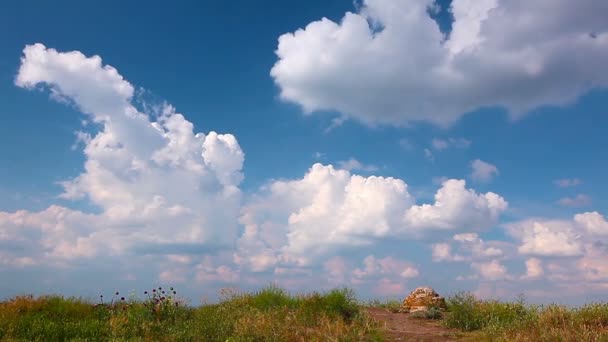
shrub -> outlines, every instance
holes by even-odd
[[[442,318],[443,317],[443,313],[442,312],[439,308],[435,307],[430,307],[429,309],[425,310],[417,311],[411,314],[411,316],[415,318],[428,319],[437,320]]]

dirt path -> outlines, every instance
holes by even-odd
[[[425,342],[446,341],[459,341],[457,331],[443,327],[440,322],[436,321],[416,318],[411,317],[410,314],[398,313],[394,313],[388,310],[379,308],[368,308],[368,313],[384,327],[388,341],[421,341]]]

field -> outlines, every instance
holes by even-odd
[[[398,313],[399,301],[359,303],[350,289],[338,289],[326,292],[314,292],[303,295],[292,295],[279,288],[271,286],[253,293],[244,293],[227,290],[221,293],[221,302],[194,307],[186,306],[172,288],[157,288],[146,291],[143,299],[126,298],[117,293],[110,299],[101,298],[95,303],[77,298],[20,296],[0,303],[0,341],[327,341],[383,341],[387,340],[446,341],[452,340],[475,341],[608,341],[608,304],[591,304],[578,308],[571,308],[555,305],[542,306],[528,305],[521,299],[512,302],[482,301],[467,293],[459,293],[448,297],[448,311],[431,310],[423,313],[410,314]]]

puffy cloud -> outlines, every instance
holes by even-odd
[[[504,279],[509,277],[507,273],[506,267],[499,262],[499,261],[495,259],[491,261],[486,263],[472,263],[471,266],[483,279],[492,281]]]
[[[405,212],[405,221],[408,227],[413,230],[423,230],[428,229],[445,230],[466,229],[479,230],[487,228],[496,223],[499,216],[508,207],[508,203],[500,196],[494,193],[477,194],[474,190],[466,189],[466,181],[450,179],[444,182],[435,195],[435,204],[414,205]]]
[[[526,269],[526,274],[521,278],[526,279],[535,279],[540,277],[544,275],[544,271],[542,267],[542,262],[540,259],[536,258],[530,258],[525,261]]]
[[[431,247],[432,251],[433,261],[453,261],[457,262],[475,260],[481,260],[503,256],[503,249],[510,248],[508,243],[500,241],[491,241],[487,242],[480,238],[477,233],[462,233],[453,235],[453,241],[458,242],[457,249],[459,253],[455,254],[452,253],[452,245],[446,242],[433,244]]]
[[[563,188],[567,187],[571,187],[576,186],[582,184],[582,182],[580,179],[576,178],[565,178],[563,179],[558,179],[554,181],[554,184],[559,187]]]
[[[53,205],[42,211],[36,212],[30,212],[23,210],[12,213],[0,212],[0,245],[4,245],[8,248],[1,248],[0,256],[4,264],[17,266],[39,264],[57,266],[64,266],[66,261],[77,258],[90,258],[96,255],[100,249],[104,249],[106,254],[113,254],[121,250],[121,242],[110,245],[100,243],[109,237],[107,233],[96,231],[95,227],[109,223],[101,217],[83,213],[59,206]]]
[[[450,244],[446,243],[436,243],[431,246],[432,250],[432,260],[436,262],[447,261],[463,261],[468,259],[460,255],[452,255],[452,248]]]
[[[590,206],[592,201],[590,196],[583,194],[578,194],[577,196],[573,197],[565,197],[558,200],[558,203],[563,206],[573,207]]]
[[[560,231],[557,227],[536,222],[531,230],[524,236],[524,243],[519,249],[520,253],[524,254],[545,255],[555,255],[570,256],[579,255],[581,252],[581,245],[576,241],[576,237],[572,235],[572,231],[566,230]]]
[[[384,277],[397,275],[404,279],[417,277],[419,273],[418,269],[414,266],[404,261],[398,260],[392,257],[387,257],[379,259],[373,255],[369,255],[363,261],[364,268],[356,268],[352,273],[355,279],[359,280],[367,278],[376,278],[380,276]]]
[[[572,220],[562,220],[530,219],[506,225],[507,232],[520,242],[518,252],[522,255],[531,255],[536,256],[526,260],[526,274],[520,277],[523,280],[539,278],[543,276],[550,280],[558,281],[561,290],[575,291],[575,294],[581,294],[587,291],[594,293],[603,287],[608,286],[608,270],[605,266],[605,261],[608,257],[608,241],[604,240],[608,233],[608,223],[602,215],[597,212],[585,212],[574,216]],[[560,257],[559,263],[550,258]]]
[[[604,19],[608,13],[608,9],[602,1],[586,0],[573,2],[565,0],[517,1],[486,0],[482,1],[455,0],[450,3],[454,19],[451,32],[445,36],[427,10],[435,3],[431,0],[417,1],[365,0],[357,13],[347,12],[339,23],[324,18],[310,23],[304,28],[280,36],[276,52],[278,59],[270,73],[279,87],[281,99],[300,104],[306,113],[332,109],[368,125],[383,124],[402,125],[417,121],[425,121],[441,125],[449,125],[466,113],[481,107],[502,106],[514,116],[519,116],[534,108],[545,105],[564,105],[572,102],[589,89],[608,86],[608,72],[602,67],[608,55],[608,24]]]
[[[369,164],[364,164],[357,160],[358,159],[351,158],[350,159],[343,161],[338,161],[337,163],[339,167],[340,168],[349,171],[355,171],[357,170],[367,172],[373,172],[378,171],[379,168],[377,166]]]
[[[73,179],[62,182],[64,189],[62,198],[71,200],[86,199],[99,208],[100,214],[87,214],[61,207],[52,206],[40,212],[0,213],[0,236],[11,235],[14,241],[20,240],[39,255],[65,260],[102,255],[124,255],[128,253],[152,254],[201,253],[232,244],[236,238],[241,194],[238,187],[243,177],[241,172],[244,156],[235,137],[229,134],[194,133],[192,124],[170,106],[165,104],[147,113],[141,112],[132,104],[134,87],[120,75],[116,69],[103,63],[99,56],[88,57],[77,51],[59,52],[39,44],[25,46],[15,85],[29,89],[40,87],[49,89],[53,98],[72,104],[97,124],[98,131],[91,133],[79,133],[79,140],[84,146],[85,163],[83,172]],[[32,234],[37,239],[28,239],[26,234]]]
[[[608,223],[604,217],[604,216],[596,212],[585,212],[587,213],[578,214],[574,216],[574,221],[579,225],[585,229],[588,233],[596,235],[608,235]]]
[[[472,161],[470,165],[472,170],[471,174],[470,176],[472,180],[480,182],[488,182],[492,180],[494,176],[499,174],[498,168],[494,165],[478,159]]]
[[[413,199],[407,190],[407,185],[399,179],[372,176],[366,177],[351,175],[348,171],[335,169],[330,165],[315,164],[302,179],[289,181],[275,181],[263,188],[260,193],[250,200],[244,209],[241,221],[246,227],[246,234],[239,240],[240,252],[249,251],[258,255],[260,250],[271,251],[282,251],[285,258],[290,254],[291,261],[299,263],[312,256],[329,252],[332,246],[357,246],[370,245],[374,239],[393,235],[402,228],[402,216],[406,209],[412,206]],[[250,259],[253,255],[246,253],[246,259]],[[261,245],[269,246],[265,249],[260,249]]]
[[[580,256],[583,252],[580,236],[569,221],[527,220],[521,222],[513,223],[508,225],[508,229],[511,234],[521,241],[522,243],[518,249],[519,253],[526,255],[547,256]]]
[[[359,246],[370,246],[383,239],[394,238],[408,238],[422,236],[431,231],[450,231],[464,229],[485,229],[494,224],[507,205],[503,198],[493,193],[479,194],[465,187],[465,182],[460,180],[447,180],[437,192],[434,204],[416,205],[405,183],[400,179],[371,176],[364,177],[316,163],[302,179],[273,181],[267,185],[247,202],[240,221],[246,226],[245,233],[239,240],[235,259],[241,265],[262,271],[280,263],[307,265],[316,257],[338,255],[341,251]]]

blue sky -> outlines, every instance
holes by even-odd
[[[537,302],[561,300],[574,304],[595,298],[608,288],[606,199],[608,75],[604,69],[608,48],[607,8],[600,1],[540,1],[534,4],[493,0],[477,2],[368,0],[354,4],[350,1],[262,2],[239,1],[126,4],[116,1],[35,3],[3,2],[0,6],[0,97],[3,123],[0,127],[0,259],[1,297],[26,292],[92,296],[117,289],[138,291],[155,284],[177,285],[194,301],[202,296],[213,298],[221,287],[257,288],[274,281],[294,292],[345,285],[356,288],[361,297],[400,297],[416,286],[430,284],[443,293],[467,289],[485,297],[510,297],[522,292]]]

